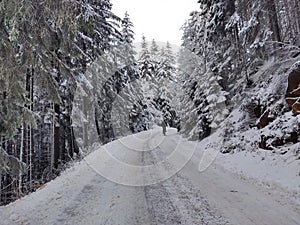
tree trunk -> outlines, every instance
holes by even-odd
[[[98,105],[97,100],[94,107],[95,107],[95,122],[97,133],[98,136],[100,141],[101,141],[101,131],[100,127],[99,122],[98,120],[100,115],[99,114]]]
[[[267,0],[267,5],[266,7],[268,12],[270,24],[272,33],[273,31],[273,41],[280,42],[281,42],[280,30],[279,25],[277,13],[276,5],[274,0]],[[276,47],[276,44],[275,45]]]
[[[87,107],[88,100],[86,96],[83,96],[83,112],[84,116],[83,129],[83,146],[86,147],[87,147],[89,143],[88,136],[88,127],[89,121],[87,108],[88,106]]]
[[[54,133],[53,138],[54,138],[53,142],[54,146],[53,163],[54,169],[57,169],[58,167],[59,162],[61,153],[61,144],[60,140],[61,136],[61,132],[60,123],[61,125],[60,116],[61,112],[60,111],[60,104],[58,103],[54,103],[54,111],[55,115],[54,124]],[[57,84],[60,84],[60,73],[59,71],[56,76],[56,80]],[[58,71],[58,68],[56,68],[57,70]]]
[[[33,179],[33,167],[34,147],[34,136],[33,138],[34,131],[31,125],[29,128],[29,183],[30,189],[32,189]],[[31,112],[33,112],[34,92],[34,70],[32,66],[31,70],[30,87],[30,107],[29,107]]]
[[[1,207],[2,197],[2,172],[1,163],[0,165],[0,205]],[[0,136],[0,145],[2,143],[3,145],[3,139],[5,139]],[[1,154],[3,154],[2,151],[3,151],[0,147],[0,161],[1,159]]]
[[[293,13],[295,20],[295,22],[297,30],[297,34],[300,35],[300,7],[299,0],[294,0],[294,5],[293,12],[295,13]]]
[[[20,149],[19,158],[20,162],[23,162],[23,152],[24,148],[23,150],[24,146],[24,125],[25,127],[24,123],[21,128],[21,134]],[[19,184],[18,188],[20,193],[21,193],[22,187],[22,172],[20,167],[19,172],[19,182],[18,186]],[[0,171],[1,173],[1,169],[0,167]],[[1,187],[0,189],[1,191]],[[1,202],[1,198],[0,200]]]
[[[53,142],[54,146],[54,155],[53,164],[55,169],[59,168],[58,167],[58,165],[60,154],[60,108],[59,104],[55,103],[54,106],[55,117],[54,124],[54,138]]]

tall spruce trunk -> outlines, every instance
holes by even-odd
[[[61,135],[61,131],[60,124],[61,126],[60,116],[61,112],[60,111],[60,104],[58,103],[54,103],[54,111],[55,115],[54,120],[54,129],[53,142],[54,148],[53,159],[53,163],[54,169],[57,169],[58,167],[61,154],[61,141],[60,143]],[[56,78],[57,85],[58,84],[60,84],[60,72],[58,71]]]
[[[294,0],[294,4],[292,5],[294,5],[293,10],[294,13],[293,14],[295,21],[295,22],[297,29],[297,34],[300,35],[300,5],[299,0]]]
[[[21,128],[21,134],[20,149],[19,158],[20,162],[23,162],[23,158],[24,144],[24,125],[25,127],[24,123]],[[19,179],[18,187],[20,194],[22,191],[22,172],[20,167],[19,172]]]
[[[269,20],[271,27],[270,26],[272,33],[273,31],[273,41],[280,42],[281,42],[281,38],[279,25],[277,13],[276,5],[274,0],[267,0],[267,5],[266,7],[268,11]],[[277,46],[277,44],[274,45]]]

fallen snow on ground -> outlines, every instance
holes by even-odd
[[[230,139],[226,145],[230,144],[234,145],[234,149],[231,153],[223,154],[219,152],[223,147],[224,142],[219,143],[217,147],[219,151],[215,158],[214,164],[227,171],[228,171],[244,180],[268,189],[275,189],[279,192],[284,192],[292,200],[300,204],[300,160],[295,156],[294,152],[298,149],[300,149],[300,144],[298,144],[283,146],[277,150],[267,150],[259,149],[254,143],[259,137],[260,133],[255,128],[244,131],[246,132],[236,134],[235,137]],[[204,152],[208,150],[207,146],[222,137],[226,131],[223,126],[223,128],[217,131],[208,138],[203,140],[199,144],[199,151]],[[231,121],[238,121],[241,115],[237,110],[232,113]],[[238,122],[234,124],[236,131],[240,125]],[[280,154],[281,151],[285,154]],[[241,148],[238,147],[242,144]]]
[[[168,158],[179,145],[183,159],[191,152],[191,148],[197,147],[191,160],[175,175],[164,181],[145,186],[128,186],[112,182],[99,174],[97,170],[103,168],[101,161],[96,158],[101,156],[102,147],[91,154],[83,161],[77,164],[40,190],[5,207],[0,207],[0,224],[7,225],[21,224],[25,225],[54,224],[60,225],[75,224],[89,225],[98,224],[130,224],[135,225],[146,224],[174,224],[202,224],[271,225],[298,225],[300,218],[300,205],[291,198],[297,198],[297,195],[289,195],[289,190],[296,190],[299,184],[296,172],[300,169],[299,163],[281,160],[271,155],[260,155],[242,152],[235,154],[215,154],[211,147],[219,144],[216,135],[197,143],[184,140],[177,134],[175,129],[168,129],[167,136],[163,137],[160,128],[155,129],[106,144],[105,148],[119,160],[128,164],[149,166]],[[130,174],[131,170],[117,171],[109,159],[104,162],[106,166],[103,174],[124,179],[127,175],[131,180],[134,175],[139,179],[144,175],[143,170]],[[150,175],[154,177],[173,171],[175,161],[169,160]],[[211,165],[202,172],[198,171],[200,161],[204,165]],[[176,158],[180,160],[176,151]],[[154,149],[147,151],[149,147]],[[257,185],[260,181],[263,185]]]
[[[283,156],[273,153],[269,151],[259,152],[239,152],[232,154],[219,154],[217,159],[217,163],[221,165],[225,168],[229,170],[237,173],[242,174],[246,177],[255,179],[256,180],[267,185],[271,185],[275,184],[287,189],[287,190],[300,192],[300,160],[295,160],[294,157]]]

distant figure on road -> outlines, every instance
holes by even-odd
[[[161,126],[162,124],[162,131],[164,136],[166,136],[166,124],[165,120],[163,120]]]

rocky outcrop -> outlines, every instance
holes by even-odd
[[[258,144],[259,148],[267,150],[272,150],[281,146],[291,143],[295,144],[299,142],[299,139],[298,141],[299,136],[298,132],[293,132],[283,137],[277,137],[261,135],[261,136],[260,140]]]
[[[258,129],[261,129],[265,127],[271,123],[273,121],[274,121],[275,118],[271,116],[270,115],[270,111],[268,110],[266,110],[259,119],[257,125],[256,125]]]
[[[300,65],[298,68],[294,70],[289,74],[288,81],[288,87],[286,93],[286,101],[288,105],[292,110],[293,115],[299,115],[300,113]]]

